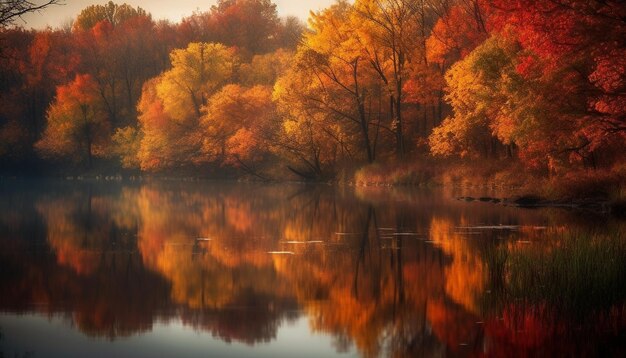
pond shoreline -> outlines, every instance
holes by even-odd
[[[598,214],[609,215],[620,217],[626,217],[626,203],[622,200],[612,200],[604,198],[567,198],[555,200],[547,199],[532,195],[523,195],[510,198],[476,197],[467,196],[461,197],[457,197],[455,200],[469,202],[480,202],[491,203],[497,205],[509,206],[529,209],[540,208],[558,208],[572,210],[591,212]]]
[[[47,180],[51,179],[70,182],[78,182],[117,183],[126,182],[135,184],[153,182],[189,182],[271,184],[300,185],[317,185],[362,188],[387,188],[391,189],[404,188],[408,189],[451,188],[467,188],[467,186],[452,182],[444,183],[437,181],[419,184],[415,183],[408,184],[380,183],[365,185],[352,181],[331,180],[325,181],[272,180],[222,178],[214,178],[194,176],[128,175],[109,175],[100,174],[94,175],[40,176],[0,176],[0,182],[10,180]],[[597,196],[581,197],[580,195],[562,196],[555,198],[546,197],[528,193],[518,187],[507,188],[499,186],[500,190],[511,193],[511,195],[493,196],[458,196],[453,198],[459,201],[491,204],[529,209],[544,208],[558,208],[568,210],[591,212],[596,214],[607,215],[626,218],[626,200],[622,198],[612,198],[608,196]],[[470,188],[493,188],[493,186],[479,185],[471,185]]]

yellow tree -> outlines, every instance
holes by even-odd
[[[157,94],[162,100],[165,112],[172,118],[182,122],[199,119],[202,114],[201,109],[213,93],[231,79],[238,61],[233,49],[225,47],[224,45],[212,43],[190,43],[187,48],[174,50],[170,55],[172,68],[161,75],[160,80],[156,87]]]
[[[76,31],[84,30],[88,30],[92,28],[98,23],[105,20],[114,26],[120,25],[127,21],[136,17],[151,17],[145,10],[139,7],[135,8],[125,3],[121,5],[117,4],[110,0],[106,5],[91,5],[83,9],[79,14],[74,22],[73,26]]]
[[[393,119],[393,126],[396,138],[396,152],[399,157],[403,156],[405,150],[404,137],[404,129],[405,125],[403,115],[405,95],[404,86],[408,76],[407,65],[412,62],[426,62],[425,49],[425,43],[428,31],[426,20],[429,8],[424,0],[357,0],[354,5],[356,17],[353,21],[358,32],[358,38],[370,64],[386,86],[390,97],[390,113]]]
[[[372,133],[372,126],[375,119],[371,116],[369,103],[372,95],[376,93],[376,88],[379,84],[362,54],[360,44],[356,41],[354,29],[350,20],[353,10],[352,6],[343,0],[328,8],[311,16],[310,23],[310,31],[305,36],[294,61],[294,66],[309,77],[311,85],[306,87],[308,93],[302,93],[301,98],[307,102],[309,107],[328,114],[329,118],[334,118],[346,131],[351,133],[368,162],[373,162],[376,157],[376,135]]]
[[[478,47],[463,60],[455,64],[446,74],[448,93],[446,98],[453,107],[454,115],[445,119],[441,126],[435,129],[430,138],[431,152],[440,155],[448,155],[475,156],[481,154],[486,157],[497,156],[501,144],[512,145],[520,133],[520,119],[529,114],[513,114],[510,107],[522,106],[524,94],[523,78],[516,72],[517,57],[520,50],[519,45],[504,35],[494,35]]]
[[[138,158],[140,166],[143,170],[158,170],[202,163],[207,161],[202,152],[203,139],[200,127],[200,119],[207,101],[215,92],[232,78],[237,60],[233,50],[219,44],[205,43],[190,43],[187,48],[174,50],[170,55],[172,68],[144,85],[141,99],[138,106],[141,142],[139,146]],[[116,137],[122,144],[133,133],[120,134]]]
[[[144,85],[141,98],[138,105],[138,119],[140,131],[140,142],[137,155],[139,166],[142,170],[153,171],[186,166],[198,160],[202,139],[197,126],[189,127],[184,122],[178,121],[169,116],[165,110],[162,99],[159,97],[156,89],[160,82],[160,78],[155,78]],[[126,135],[117,133],[116,138],[118,145],[123,144],[128,139]],[[121,145],[119,149],[124,150],[127,145]],[[132,156],[127,160],[132,163]],[[122,161],[127,161],[124,156]]]
[[[284,49],[279,49],[275,51],[267,54],[259,55],[255,55],[249,63],[242,64],[239,70],[239,76],[241,83],[248,86],[263,85],[272,86],[276,81],[289,67],[293,59],[294,55],[293,51],[289,51]]]
[[[112,140],[114,145],[113,152],[118,157],[123,168],[132,169],[140,168],[140,164],[138,156],[141,143],[141,132],[133,126],[128,126],[126,127],[116,129],[112,137]]]
[[[105,149],[110,140],[109,122],[101,101],[96,84],[92,77],[88,75],[78,75],[71,83],[57,88],[57,97],[50,107],[47,116],[47,125],[42,138],[36,145],[41,154],[46,157],[68,157],[78,161],[84,160],[88,167],[92,166],[93,157],[106,155]]]
[[[293,67],[278,79],[274,87],[273,98],[276,104],[281,123],[278,134],[273,142],[274,148],[282,159],[286,162],[287,168],[300,177],[307,179],[319,179],[329,175],[339,156],[347,158],[351,156],[351,150],[343,132],[342,127],[330,118],[327,112],[318,110],[316,106],[311,106],[307,101],[308,93],[317,92],[317,85],[310,81],[310,74]]]

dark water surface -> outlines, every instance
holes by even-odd
[[[466,203],[452,199],[464,193],[444,191],[337,188],[322,186],[191,183],[153,183],[131,184],[0,180],[0,357],[290,357],[361,356],[365,357],[579,355],[626,355],[626,241],[624,223],[611,218],[551,209],[529,210],[484,203]]]

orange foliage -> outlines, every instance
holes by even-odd
[[[206,115],[201,118],[202,125],[205,129],[206,136],[203,142],[203,151],[211,157],[220,160],[225,164],[241,167],[245,170],[254,172],[254,166],[263,161],[263,157],[267,156],[271,138],[276,125],[274,104],[271,99],[271,90],[264,86],[257,86],[250,88],[245,88],[238,85],[227,85],[210,98],[205,109]]]
[[[47,115],[48,123],[42,139],[36,146],[45,156],[67,158],[86,161],[88,166],[92,165],[92,156],[103,156],[107,154],[107,146],[110,140],[109,127],[109,122],[100,100],[95,81],[88,75],[77,75],[72,83],[57,88],[57,96]]]

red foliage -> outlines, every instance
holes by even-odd
[[[561,0],[550,1],[538,0],[492,0],[492,6],[496,10],[493,20],[496,29],[513,28],[522,46],[538,56],[544,66],[540,68],[533,66],[534,60],[532,56],[527,57],[517,65],[517,71],[525,77],[531,72],[543,71],[544,76],[552,78],[565,77],[570,78],[563,84],[570,84],[569,88],[562,88],[561,107],[567,107],[580,100],[583,105],[576,116],[573,136],[578,138],[578,145],[574,146],[572,158],[583,159],[590,158],[595,153],[609,152],[611,147],[623,147],[626,140],[626,26],[626,3],[618,0],[601,1]]]

